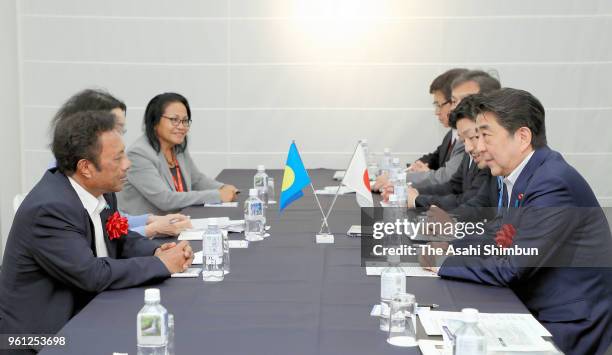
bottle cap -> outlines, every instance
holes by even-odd
[[[388,200],[389,198],[389,202],[397,202],[398,200],[397,195],[394,194],[390,194]]]
[[[150,288],[145,290],[145,293],[144,298],[145,302],[159,302],[160,300],[160,290],[157,288]]]
[[[399,255],[388,255],[387,258],[387,262],[392,265],[396,265],[400,264],[401,260]]]
[[[265,171],[265,166],[263,165],[258,165],[257,167],[257,171],[260,172]]]
[[[384,148],[384,153],[387,154],[391,152],[390,148]]]
[[[218,226],[218,223],[217,218],[208,218],[208,226]]]
[[[250,188],[252,189],[249,189],[249,197],[257,197],[258,195],[258,190],[254,188]]]
[[[368,140],[366,139],[361,139],[361,144],[368,144]]]
[[[473,308],[466,308],[462,309],[463,319],[463,320],[468,323],[477,323],[478,321],[478,310]]]

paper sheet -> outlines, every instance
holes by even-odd
[[[199,229],[195,230],[188,230],[181,232],[178,238],[179,241],[185,240],[190,241],[202,241],[205,230],[203,229]],[[229,232],[226,230],[221,230],[222,233],[226,234]]]
[[[199,219],[193,219],[191,220],[193,228],[182,232],[179,236],[178,240],[202,240],[202,234],[206,229],[208,225],[208,218],[203,218]],[[243,232],[245,227],[244,220],[230,220],[229,217],[218,217],[217,222],[221,230],[226,233],[229,232],[234,232],[239,233]]]
[[[355,190],[345,186],[341,186],[339,190],[338,189],[338,186],[327,186],[322,189],[316,190],[315,193],[319,195],[335,195],[337,190],[339,195],[342,195],[351,193],[355,193]]]
[[[249,242],[245,240],[231,240],[230,239],[229,244],[230,249],[247,248],[248,248]],[[199,251],[194,253],[194,258],[192,262],[192,265],[202,265],[203,263],[203,251]]]
[[[197,219],[191,219],[193,229],[205,229],[207,228],[209,219],[207,218],[199,218]],[[220,228],[222,228],[227,225],[230,221],[229,217],[217,217],[217,222]]]
[[[238,202],[223,202],[221,203],[208,203],[204,204],[204,207],[219,207],[223,208],[224,207],[229,208],[233,208],[238,207]]]
[[[198,277],[202,269],[197,267],[191,267],[184,271],[185,272],[171,274],[171,277],[176,278],[191,278]]]
[[[479,318],[478,326],[484,332],[487,339],[487,349],[490,351],[515,351],[519,352],[530,351],[545,351],[550,350],[550,346],[541,336],[552,336],[531,314],[491,313],[479,313]],[[419,318],[423,327],[428,335],[442,335],[442,327],[445,326],[453,333],[462,325],[461,321],[463,316],[461,312],[427,311],[420,311]]]
[[[414,266],[402,266],[404,273],[409,277],[439,277],[437,273],[424,269],[420,266],[418,264],[414,264]],[[366,275],[371,276],[379,276],[385,267],[366,267]]]
[[[343,179],[346,172],[347,171],[341,170],[343,171],[336,171],[333,176],[333,179],[338,181]]]

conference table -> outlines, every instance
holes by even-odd
[[[360,238],[345,236],[349,226],[360,224],[360,210],[353,194],[339,196],[329,220],[330,227],[335,236],[335,244],[315,244],[315,235],[319,230],[322,219],[311,188],[306,187],[303,196],[280,214],[277,205],[272,205],[266,213],[270,236],[262,241],[250,243],[247,249],[230,249],[231,271],[220,283],[204,283],[201,278],[170,278],[159,284],[102,292],[64,326],[58,334],[67,337],[67,347],[44,348],[41,354],[99,354],[110,355],[114,352],[136,354],[136,315],[143,304],[144,289],[157,286],[161,291],[161,302],[175,318],[175,354],[309,354],[420,354],[418,348],[398,348],[386,343],[386,333],[379,330],[379,319],[371,316],[370,311],[380,298],[380,279],[375,276],[367,276],[360,260]],[[482,312],[528,313],[527,309],[510,289],[428,277],[408,277],[406,291],[415,295],[418,303],[437,303],[440,310],[457,311],[472,306]],[[253,182],[254,170],[225,169],[218,175],[217,180],[237,186],[241,191],[238,208],[227,208],[196,206],[186,208],[182,212],[195,218],[228,216],[232,219],[243,219],[243,203]],[[315,188],[339,184],[333,178],[334,169],[313,169],[308,171]],[[276,180],[277,201],[282,178],[281,169],[266,172]],[[333,196],[320,196],[324,209],[330,205]],[[242,234],[230,233],[230,239],[244,239]],[[195,251],[201,250],[201,242],[191,242]],[[418,338],[427,338],[419,324]],[[169,239],[155,239],[161,243]]]

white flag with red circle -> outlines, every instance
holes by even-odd
[[[342,184],[356,191],[358,204],[362,207],[373,207],[373,198],[371,193],[370,182],[367,167],[367,162],[363,148],[361,144],[358,144],[342,181]]]

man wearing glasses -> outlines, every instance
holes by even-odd
[[[458,139],[456,132],[450,129],[443,138],[441,144],[431,153],[424,155],[410,165],[409,172],[424,172],[434,171],[447,166],[447,162],[454,156],[458,156],[456,164],[448,169],[448,173],[444,174],[438,183],[443,183],[449,180],[460,164],[463,154],[463,145]],[[459,68],[455,68],[447,71],[435,78],[430,86],[429,91],[433,98],[433,106],[435,115],[439,121],[445,128],[449,128],[449,114],[451,110],[451,85],[454,79],[469,71],[467,69]],[[378,177],[374,186],[374,190],[380,190],[389,183],[388,175],[383,175]]]

